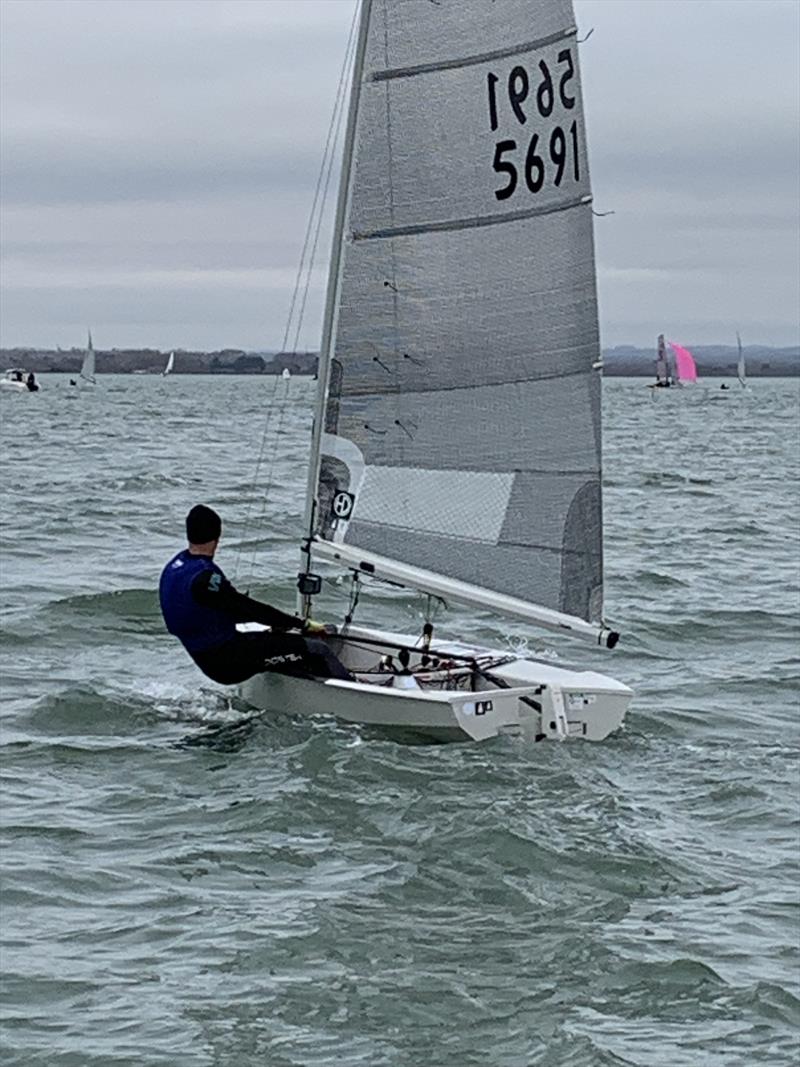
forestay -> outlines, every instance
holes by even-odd
[[[588,620],[600,619],[602,607],[601,423],[599,374],[592,367],[600,358],[589,176],[574,19],[569,0],[364,0],[320,369],[320,407],[310,475],[314,536]]]

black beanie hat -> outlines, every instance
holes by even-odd
[[[190,544],[202,544],[219,539],[221,532],[221,520],[218,514],[212,509],[204,505],[196,505],[191,509],[186,518],[186,529],[187,539]]]

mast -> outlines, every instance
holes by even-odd
[[[309,462],[304,519],[305,541],[302,552],[302,566],[307,573],[311,566],[311,545],[315,515],[320,459],[320,447],[323,430],[332,352],[337,320],[338,297],[340,287],[343,239],[351,186],[353,148],[372,0],[360,0],[359,29],[355,55],[336,211],[321,344],[318,366],[318,383]],[[298,593],[298,611],[307,617],[310,612],[311,598]]]

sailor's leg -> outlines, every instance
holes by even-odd
[[[315,661],[316,669],[312,668],[314,674],[345,680],[354,680],[354,676],[349,672],[331,649],[325,640],[302,638],[308,651],[309,661]]]
[[[221,684],[238,684],[258,673],[272,671],[304,677],[330,677],[348,680],[354,679],[324,640],[306,639],[299,635],[276,632],[257,632],[237,635],[234,640],[217,649],[206,651],[193,657],[205,674]]]
[[[329,677],[345,680],[353,680],[353,676],[346,669],[324,640],[305,638],[297,634],[273,632],[247,636],[261,638],[264,655],[262,670],[274,670],[279,672],[304,676]]]

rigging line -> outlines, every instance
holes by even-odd
[[[331,164],[335,153],[335,143],[331,147],[331,138],[340,126],[347,72],[350,66],[359,9],[356,5],[334,105],[316,185],[315,193],[307,228],[284,334],[282,348],[286,351],[298,295],[302,281],[303,269],[323,181],[327,164],[329,177]],[[253,495],[257,487],[263,462],[280,379],[276,378],[271,397],[269,410],[262,435],[259,452],[248,501],[242,540],[237,556],[234,574],[238,576],[239,565],[241,560],[242,544],[249,534]],[[274,465],[274,454],[269,477],[262,499],[261,520],[265,512],[271,484],[271,475]],[[281,429],[289,384],[279,410],[280,423],[278,433]],[[251,565],[253,569],[257,547],[255,545]],[[320,219],[323,210],[320,205]],[[275,448],[278,443],[276,434]],[[327,181],[324,188],[327,193]],[[307,279],[306,292],[309,283]]]
[[[271,450],[270,466],[268,471],[264,489],[261,499],[261,506],[257,521],[257,529],[262,530],[273,482],[274,469],[279,448],[279,439],[282,432],[289,393],[291,385],[291,378],[285,381],[284,394],[277,405],[278,415],[278,424],[274,436],[273,446]],[[255,575],[255,562],[260,540],[255,538],[249,564],[249,574],[252,580]]]
[[[298,296],[300,291],[311,237],[316,222],[316,234],[313,246],[315,250],[322,218],[332,163],[335,156],[335,149],[338,139],[349,68],[351,67],[358,11],[357,4],[351,25],[333,108],[307,226],[283,340],[283,347],[286,351]],[[308,269],[305,290],[307,294],[313,260],[313,253]],[[323,188],[323,179],[328,169],[321,198],[320,194]],[[298,315],[302,322],[302,309]],[[305,294],[302,301],[305,307]]]
[[[263,461],[268,433],[274,410],[274,401],[276,397],[279,383],[282,379],[279,375],[275,375],[271,394],[269,400],[268,408],[253,480],[249,491],[243,529],[238,548],[234,568],[234,578],[238,579],[239,570],[244,542],[249,534],[250,526],[250,517],[252,509],[254,494],[259,474]]]
[[[327,156],[327,167],[311,252],[307,268],[305,285],[296,324],[294,347],[296,351],[302,326],[322,225],[325,204],[327,200],[329,188],[346,109],[344,105],[346,93],[344,89],[347,79],[346,74],[354,61],[356,17],[351,25],[351,34],[340,80],[340,89],[341,107],[337,103],[338,113],[331,151]]]

